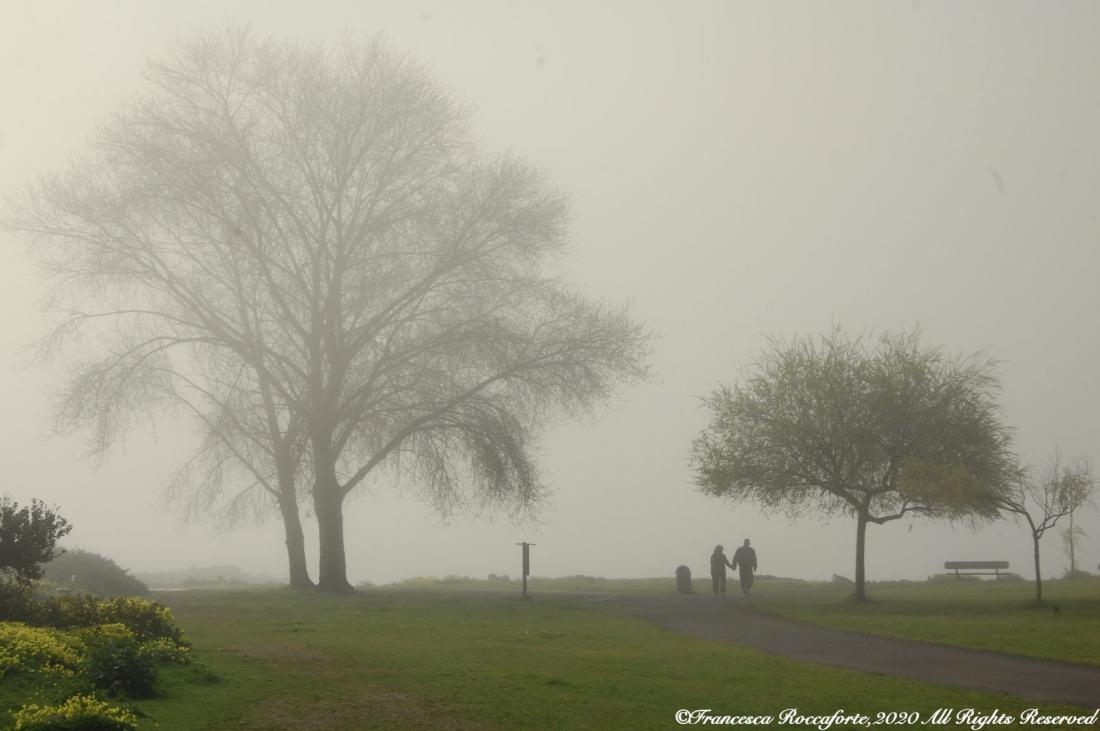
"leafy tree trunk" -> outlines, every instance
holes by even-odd
[[[865,580],[865,549],[866,529],[868,522],[868,512],[861,510],[857,515],[856,555],[855,578],[855,591],[854,598],[861,602],[866,601]]]
[[[309,575],[305,554],[305,542],[296,498],[291,491],[290,497],[281,497],[279,501],[281,514],[283,518],[288,559],[290,583],[291,588],[311,588],[315,585]]]
[[[1040,560],[1039,537],[1033,533],[1033,547],[1036,589],[1036,605],[1042,605],[1042,586],[1040,568]]]

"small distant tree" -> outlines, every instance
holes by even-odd
[[[692,458],[699,487],[706,494],[756,501],[767,509],[784,509],[792,516],[810,508],[823,515],[842,513],[856,518],[855,598],[865,600],[865,544],[867,523],[881,524],[911,515],[954,518],[991,518],[997,515],[996,501],[1012,472],[1009,430],[1001,424],[995,396],[998,388],[994,362],[976,357],[956,359],[919,344],[919,331],[888,333],[875,340],[863,335],[852,338],[836,327],[828,336],[774,342],[736,386],[722,386],[704,401],[711,414],[711,424],[693,444]]]
[[[1032,478],[1028,468],[1019,470],[1010,490],[999,499],[1000,510],[1025,519],[1032,535],[1036,593],[1036,605],[1042,605],[1042,583],[1040,565],[1040,540],[1047,531],[1053,528],[1061,518],[1069,515],[1088,500],[1093,491],[1094,485],[1089,465],[1081,459],[1071,466],[1063,466],[1058,455],[1054,454],[1044,475],[1037,480]]]
[[[0,500],[0,574],[24,585],[43,576],[43,564],[49,563],[59,552],[55,548],[57,541],[71,531],[71,525],[56,512],[56,508],[51,508],[34,498],[29,506],[21,506],[9,496],[2,496]]]
[[[1061,533],[1063,544],[1063,550],[1069,560],[1068,578],[1074,578],[1080,575],[1088,575],[1087,572],[1078,569],[1076,563],[1076,556],[1082,540],[1088,537],[1087,532],[1079,526],[1075,526],[1074,521],[1074,515],[1075,511],[1071,511],[1068,516],[1069,524]]]

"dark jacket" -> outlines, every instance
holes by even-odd
[[[757,559],[755,550],[750,546],[741,546],[736,551],[733,558],[732,563],[735,570],[739,565],[743,571],[750,569],[754,571],[757,569]]]

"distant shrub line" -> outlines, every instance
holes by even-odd
[[[149,590],[144,583],[119,566],[111,559],[96,553],[80,549],[69,549],[57,556],[44,566],[45,578],[58,587],[79,593],[84,593],[105,596],[140,596],[148,594]]]

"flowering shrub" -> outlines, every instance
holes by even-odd
[[[90,627],[107,624],[121,624],[130,629],[139,642],[168,643],[177,650],[173,659],[186,659],[188,643],[169,609],[149,600],[132,597],[121,597],[106,599],[89,595],[72,595],[43,601],[34,623],[63,628]]]
[[[28,688],[53,688],[46,701],[93,689],[117,697],[142,698],[154,696],[158,662],[190,662],[189,644],[167,608],[144,599],[124,598],[105,600],[87,596],[73,596],[41,600],[35,599],[34,624],[50,622],[61,627],[43,627],[17,622],[0,622],[0,682],[7,675],[18,676],[18,683],[30,684]],[[134,728],[124,711],[87,696],[74,697],[61,706],[27,706],[20,711],[18,729],[73,729],[96,731]],[[43,675],[54,676],[47,684]]]
[[[81,676],[97,688],[113,696],[123,695],[136,698],[153,696],[156,673],[153,657],[130,629],[123,624],[113,623],[79,630],[78,635],[85,647],[85,654],[81,668]]]
[[[21,623],[11,622],[0,622],[0,676],[13,672],[38,672],[53,673],[70,676],[81,666],[82,658],[81,648],[77,646],[64,634],[50,629],[27,626]]]
[[[186,641],[181,645],[177,645],[169,639],[156,639],[142,643],[142,649],[149,657],[158,662],[171,662],[179,664],[187,664],[191,662],[190,646]]]
[[[114,599],[99,600],[97,608],[99,624],[120,623],[128,627],[141,642],[153,640],[168,640],[178,647],[186,647],[190,644],[184,639],[182,631],[176,623],[171,612],[167,607],[145,599],[130,597],[119,597]]]
[[[15,731],[134,731],[137,727],[137,718],[132,713],[86,695],[75,695],[59,706],[48,706],[28,705],[21,708],[13,714],[15,723],[14,727]]]
[[[100,623],[98,606],[100,601],[96,596],[76,594],[59,597],[48,597],[40,600],[35,623],[61,628],[91,626]]]

